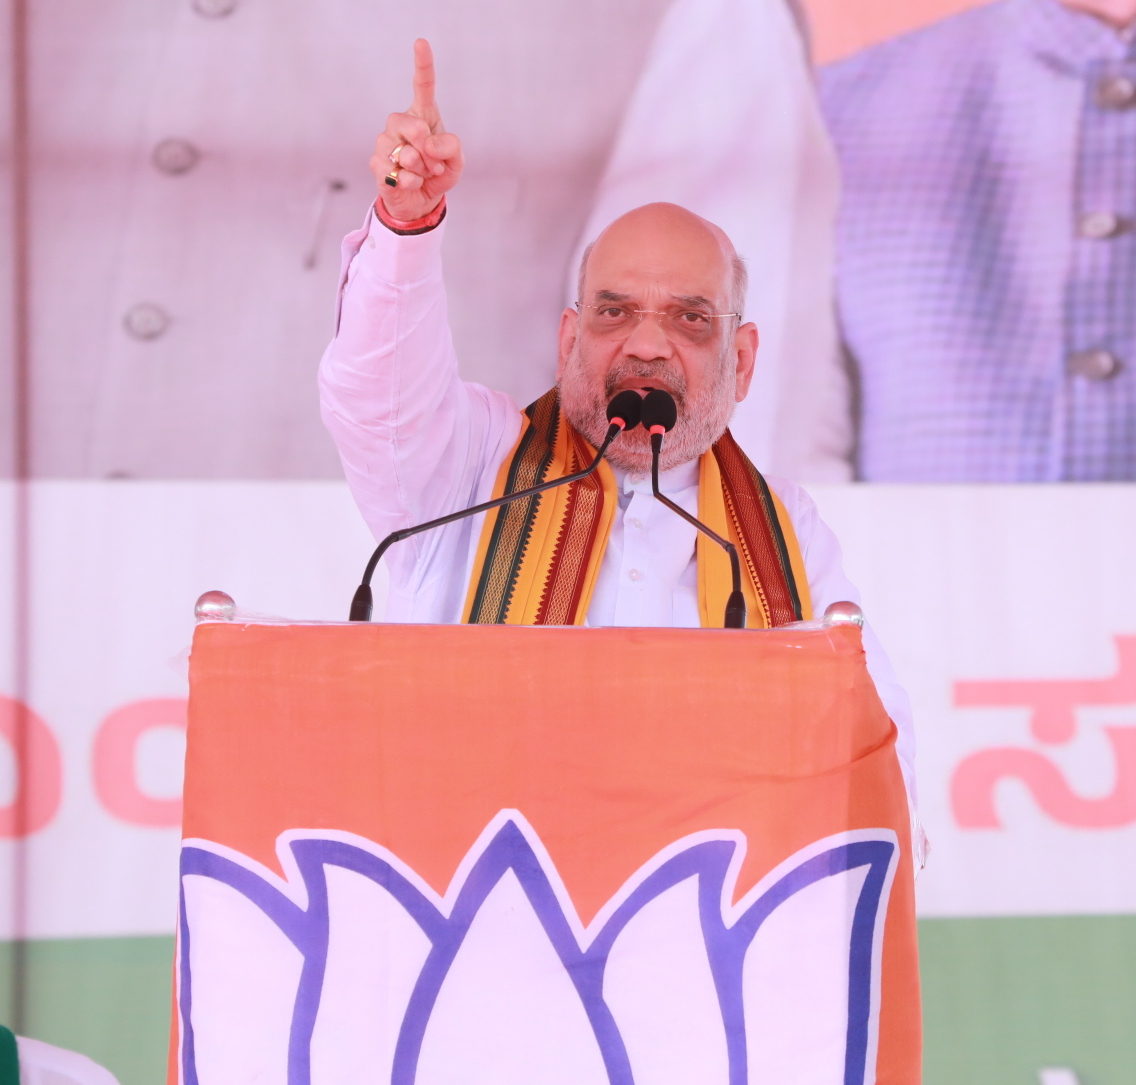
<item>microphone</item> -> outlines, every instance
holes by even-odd
[[[735,545],[719,535],[659,491],[659,462],[664,434],[672,429],[677,420],[677,406],[672,396],[662,389],[651,389],[642,400],[640,421],[649,432],[652,452],[652,491],[655,498],[728,552],[731,564],[732,590],[726,605],[724,624],[725,628],[744,629],[746,624],[746,605],[741,586],[740,562]]]
[[[592,463],[584,470],[479,504],[418,525],[392,532],[380,542],[366,565],[363,576],[351,603],[348,621],[369,621],[372,613],[373,599],[370,583],[378,563],[388,548],[395,543],[423,532],[523,499],[539,494],[554,488],[584,479],[596,470],[612,442],[620,433],[634,428],[639,424],[642,400],[639,394],[631,389],[618,394],[609,402],[606,414],[609,424],[606,436]]]

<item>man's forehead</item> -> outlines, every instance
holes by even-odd
[[[619,267],[606,266],[602,261],[589,261],[585,274],[584,298],[591,301],[634,302],[650,298],[697,306],[714,305],[729,292],[729,266],[692,268],[688,265],[668,268],[627,266]]]
[[[631,213],[613,223],[595,242],[585,269],[586,292],[591,295],[604,291],[627,294],[662,293],[677,296],[716,297],[727,290],[732,270],[732,247],[723,233],[711,224],[682,209],[665,205],[654,205]]]

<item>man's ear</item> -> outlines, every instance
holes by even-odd
[[[740,326],[735,335],[734,347],[736,359],[736,402],[741,402],[748,393],[754,372],[756,356],[759,343],[759,335],[756,325],[751,322]]]
[[[574,308],[568,307],[562,313],[558,334],[558,357],[556,377],[558,384],[563,370],[577,340],[579,327],[578,314]]]

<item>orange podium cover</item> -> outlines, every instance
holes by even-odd
[[[909,815],[890,723],[868,675],[858,629],[850,625],[757,631],[478,626],[212,624],[198,626],[192,650],[172,1085],[379,1083],[383,1085],[914,1085],[920,1078],[920,1012]]]

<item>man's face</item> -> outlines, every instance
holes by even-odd
[[[566,310],[562,317],[558,374],[562,407],[570,423],[596,446],[607,432],[606,405],[618,391],[664,389],[676,398],[679,421],[664,440],[661,465],[664,470],[697,458],[719,438],[729,422],[735,405],[748,391],[756,347],[756,329],[730,314],[733,272],[732,253],[707,223],[672,205],[652,205],[625,216],[600,237],[588,260],[579,311]],[[649,437],[642,428],[617,438],[608,456],[610,462],[636,475],[649,473],[651,460]]]

